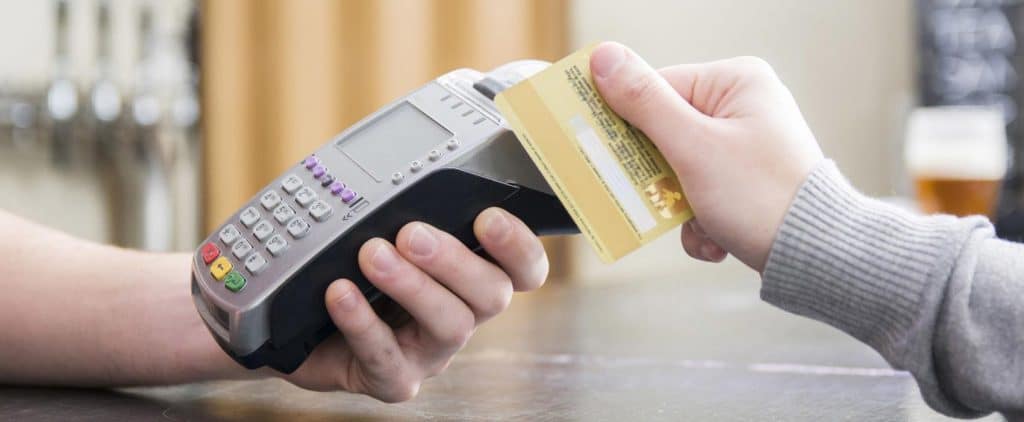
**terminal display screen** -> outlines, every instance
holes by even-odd
[[[355,161],[375,179],[379,181],[394,171],[405,171],[411,161],[425,157],[428,151],[453,136],[451,132],[408,102],[403,102],[355,132],[338,141],[336,145],[341,151]]]

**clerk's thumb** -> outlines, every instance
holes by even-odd
[[[648,135],[670,162],[677,162],[686,150],[682,144],[687,142],[707,117],[695,109],[673,89],[671,85],[645,61],[624,45],[612,42],[605,42],[596,47],[592,52],[590,60],[591,71],[598,91],[614,112]]]

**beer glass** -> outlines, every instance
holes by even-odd
[[[997,108],[956,106],[949,107],[919,108],[912,113],[908,122],[904,157],[907,170],[913,181],[918,204],[924,213],[943,213],[961,216],[972,215],[985,215],[992,219],[999,196],[1001,182],[1007,170],[1008,162],[1008,152],[1003,115]]]

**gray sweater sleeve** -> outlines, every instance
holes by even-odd
[[[1009,415],[1024,415],[1024,246],[996,239],[989,221],[981,217],[919,216],[862,195],[849,185],[831,161],[825,161],[812,172],[797,194],[777,234],[763,274],[762,299],[785,310],[830,324],[876,349],[893,367],[909,371],[915,378],[928,405],[952,416],[973,417],[996,411]]]

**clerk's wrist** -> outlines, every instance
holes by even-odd
[[[220,379],[235,379],[250,378],[255,375],[230,358],[217,343],[195,308],[190,289],[191,277],[190,271],[191,255],[185,254],[169,255],[167,269],[169,276],[165,303],[155,303],[154,306],[165,309],[161,318],[167,322],[166,332],[172,343],[168,345],[175,351],[170,356],[171,361],[166,369],[165,377],[169,383],[191,382]]]
[[[191,362],[183,362],[183,366],[191,366],[198,380],[233,379],[245,379],[266,377],[268,375],[249,370],[232,359],[220,346],[216,341],[213,335],[206,326],[190,299],[188,303],[190,317],[186,323],[185,329],[189,340],[183,344],[185,348],[182,358]]]

